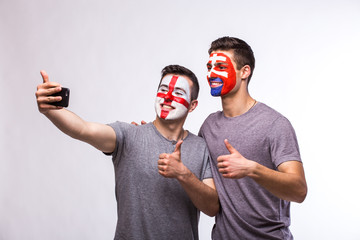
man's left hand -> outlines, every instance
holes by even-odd
[[[174,152],[170,154],[166,153],[163,153],[159,155],[158,166],[158,170],[161,175],[167,178],[178,178],[187,174],[189,171],[183,163],[182,164],[181,157],[181,144],[184,142],[181,140],[176,143]]]

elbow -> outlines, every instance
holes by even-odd
[[[306,198],[307,194],[307,188],[305,188],[305,190],[300,194],[298,203],[302,203]]]
[[[219,210],[219,208],[215,208],[217,209],[214,209],[206,215],[210,216],[208,217],[214,217],[218,214]]]
[[[213,217],[217,215],[219,211],[220,207],[219,201],[217,198],[217,201],[212,204],[211,207],[209,207],[207,211],[203,211],[204,213],[210,217]]]
[[[218,211],[219,210],[212,210],[204,212],[207,216],[211,217],[215,217],[217,215]]]
[[[295,197],[294,202],[300,203],[304,202],[304,201],[306,198],[308,190],[307,187],[306,183],[304,183],[303,182],[302,187],[299,188],[297,193],[296,195],[296,199]]]

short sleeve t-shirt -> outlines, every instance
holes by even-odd
[[[263,103],[258,103],[246,113],[236,117],[228,118],[220,111],[209,115],[201,127],[199,135],[206,140],[211,157],[211,165],[214,179],[220,201],[221,209],[216,218],[216,225],[213,230],[212,235],[214,240],[225,239],[293,239],[289,229],[290,221],[290,202],[279,199],[263,188],[252,179],[247,177],[240,179],[225,179],[219,172],[217,166],[217,158],[221,155],[230,154],[224,143],[224,139],[228,139],[231,145],[236,149],[246,158],[257,162],[275,171],[281,163],[288,161],[301,161],[297,140],[294,129],[286,118]]]
[[[161,153],[173,153],[176,143],[165,138],[160,134],[152,123],[140,126],[136,126],[129,124],[120,122],[116,122],[109,125],[116,131],[116,146],[115,150],[112,154],[115,173],[116,189],[116,195],[118,214],[118,220],[114,239],[124,239],[128,240],[133,239],[154,239],[159,240],[164,239],[198,239],[198,228],[199,212],[193,204],[183,188],[176,179],[162,177],[158,172],[157,162]],[[181,147],[181,155],[182,161],[200,180],[212,177],[209,161],[209,154],[204,140],[190,132],[185,139]]]

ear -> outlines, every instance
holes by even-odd
[[[242,80],[243,80],[247,79],[250,75],[251,73],[251,69],[249,65],[246,65],[242,67],[240,71],[240,76]]]
[[[190,104],[188,112],[192,112],[198,105],[198,100],[192,100]]]

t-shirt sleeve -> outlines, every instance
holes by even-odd
[[[271,150],[271,154],[272,160],[277,167],[282,163],[288,161],[301,161],[300,153],[296,135],[294,130],[289,120],[284,117],[279,117],[273,124],[269,134],[269,138]]]
[[[205,149],[204,159],[203,170],[203,172],[200,180],[208,179],[209,178],[213,178],[211,170],[210,162],[211,158],[210,160],[211,157],[208,151],[207,146]]]
[[[202,125],[198,133],[199,138],[200,137],[203,137],[203,129],[202,131],[203,127]]]
[[[117,162],[119,159],[118,155],[120,155],[123,149],[126,137],[125,138],[126,133],[126,129],[130,128],[128,123],[118,122],[119,121],[112,123],[108,124],[109,126],[113,128],[116,134],[116,145],[114,150],[113,153],[109,153],[106,155],[112,155],[113,160],[114,164],[117,164]]]

